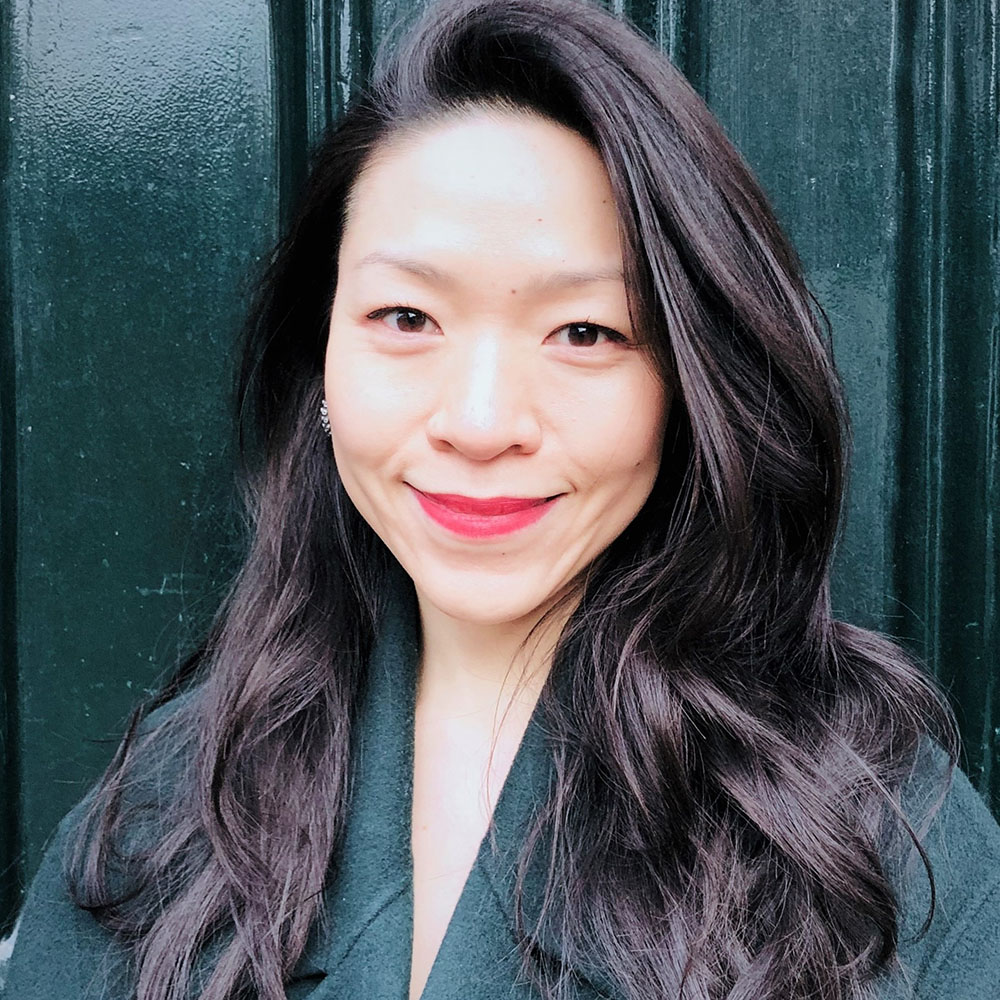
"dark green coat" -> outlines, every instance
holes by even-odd
[[[415,675],[418,652],[412,594],[398,592],[390,604],[371,662],[372,680],[362,722],[359,766],[340,876],[325,894],[328,932],[320,932],[320,922],[286,992],[291,1000],[405,1000],[408,994],[412,904],[409,829]],[[963,774],[959,774],[944,808],[926,840],[937,880],[938,906],[929,934],[916,943],[904,941],[899,954],[909,974],[884,981],[877,992],[878,1000],[985,1000],[1000,997],[1000,830]],[[535,996],[518,978],[518,958],[512,927],[511,872],[522,833],[533,809],[545,797],[551,771],[538,711],[530,723],[495,810],[495,838],[485,838],[423,991],[425,1000],[494,1000]],[[124,1000],[127,993],[122,986],[123,952],[87,914],[74,908],[67,897],[59,860],[68,817],[48,851],[26,902],[3,996],[9,1000]],[[919,927],[927,911],[926,881],[918,864],[902,887],[904,938]],[[597,975],[579,980],[579,1000],[611,995],[610,986]]]

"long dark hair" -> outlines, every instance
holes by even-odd
[[[953,722],[930,681],[891,642],[832,618],[828,574],[843,497],[846,415],[823,321],[762,192],[702,101],[662,55],[612,14],[581,0],[443,0],[427,10],[400,43],[382,52],[374,78],[317,150],[299,212],[273,259],[248,326],[239,395],[252,540],[247,559],[206,642],[155,704],[174,698],[170,710],[142,723],[139,712],[91,802],[70,862],[74,898],[132,945],[139,1000],[181,998],[207,953],[213,961],[198,986],[202,1000],[229,1000],[247,994],[276,1000],[307,939],[326,881],[335,877],[349,787],[354,724],[390,555],[347,498],[317,418],[337,253],[353,183],[375,150],[400,131],[481,105],[523,108],[577,130],[601,155],[616,194],[632,321],[674,393],[659,477],[641,513],[590,570],[582,597],[564,629],[542,697],[555,763],[555,784],[523,851],[520,876],[544,847],[548,881],[539,913],[519,916],[524,967],[545,996],[560,996],[574,964],[601,968],[628,998],[759,998],[848,1000],[892,965],[899,910],[883,854],[886,843],[901,851],[909,826],[899,813],[900,788],[928,734],[955,756]]]

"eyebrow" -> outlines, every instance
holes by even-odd
[[[453,285],[457,283],[457,278],[423,261],[386,251],[377,251],[370,252],[357,263],[354,269],[360,269],[368,265],[377,264],[387,265],[405,271],[430,282],[441,285]],[[571,287],[600,282],[624,282],[623,269],[617,268],[593,270],[573,270],[554,272],[530,282],[528,288],[539,291],[559,287]]]

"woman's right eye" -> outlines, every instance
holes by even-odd
[[[419,310],[404,306],[383,307],[369,314],[367,318],[373,320],[386,320],[388,325],[397,332],[406,333],[421,333],[430,319],[426,314]]]

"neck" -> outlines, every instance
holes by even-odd
[[[422,639],[422,646],[417,697],[423,703],[432,702],[462,713],[492,713],[499,707],[531,711],[551,669],[556,641],[574,605],[562,607],[539,626],[545,607],[525,618],[510,622],[483,624],[456,619],[442,612],[418,594]]]

